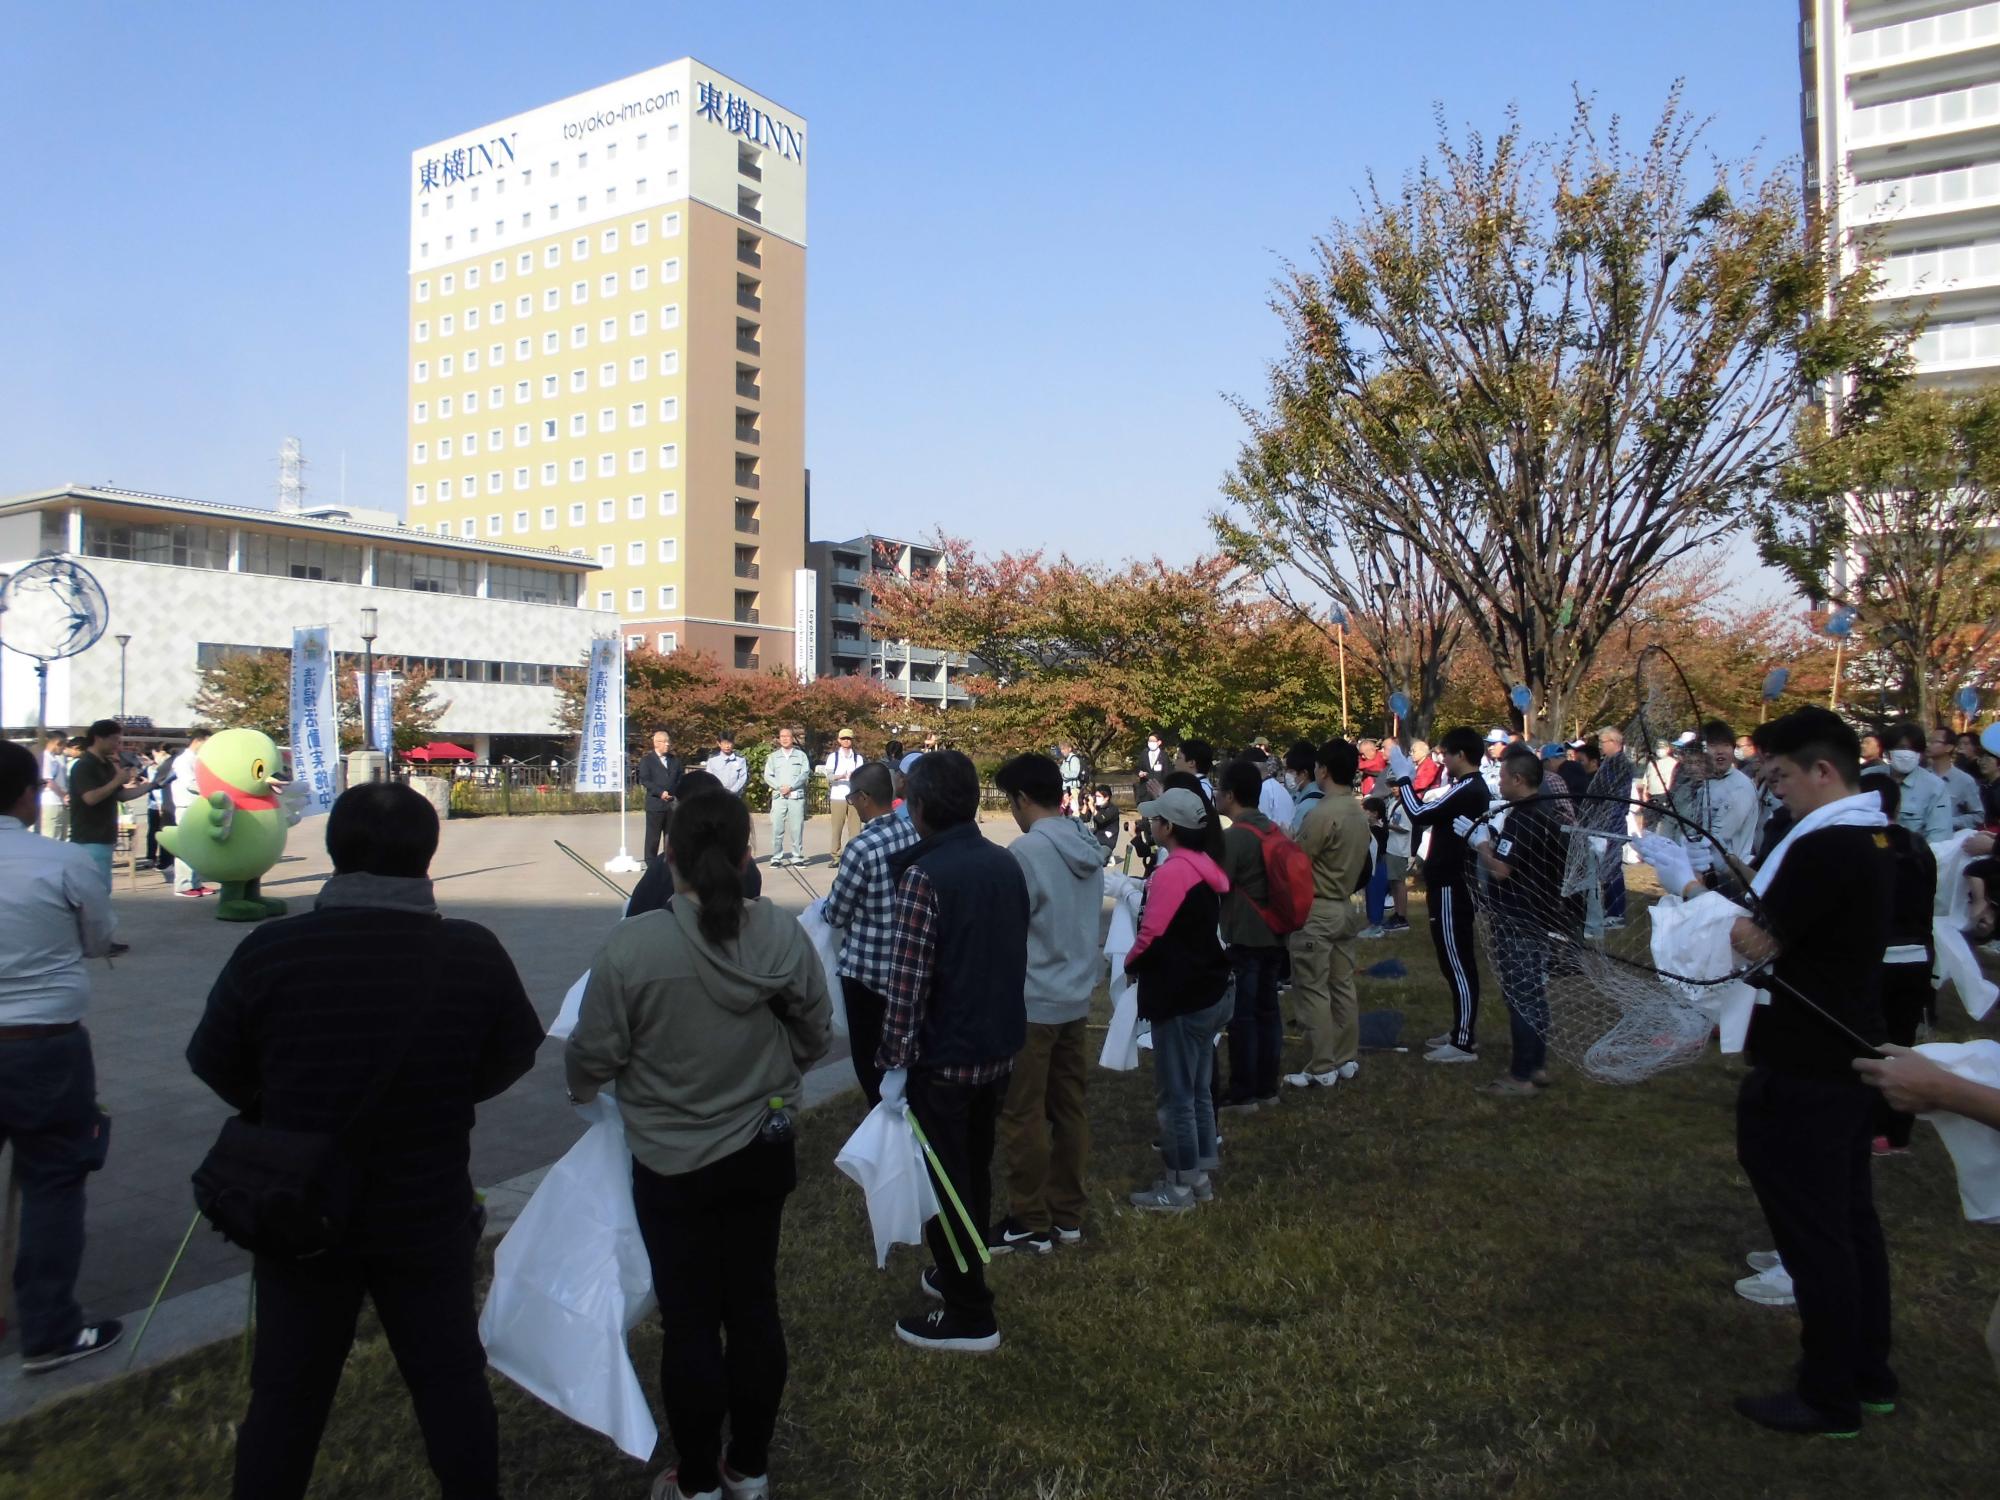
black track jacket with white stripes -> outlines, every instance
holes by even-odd
[[[1492,798],[1483,777],[1476,773],[1455,783],[1445,797],[1426,805],[1407,782],[1399,783],[1396,791],[1413,828],[1413,840],[1428,828],[1431,838],[1423,863],[1426,886],[1433,889],[1443,886],[1464,886],[1468,860],[1464,838],[1453,832],[1452,823],[1461,816],[1477,819],[1485,813]]]

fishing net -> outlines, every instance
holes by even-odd
[[[1673,745],[1683,734],[1697,730],[1703,714],[1685,675],[1667,647],[1652,644],[1641,652],[1634,667],[1633,684],[1634,709],[1625,726],[1626,752],[1630,760],[1633,790],[1642,808],[1637,817],[1644,830],[1655,825],[1654,808],[1673,802],[1682,814],[1702,821],[1707,808],[1691,809],[1681,800],[1676,802],[1670,790],[1677,779]]]

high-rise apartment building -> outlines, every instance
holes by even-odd
[[[868,676],[907,699],[953,708],[972,701],[960,680],[970,673],[966,655],[875,635],[870,626],[875,576],[887,573],[909,578],[943,571],[948,560],[941,550],[871,534],[843,542],[809,542],[808,561],[817,591],[816,673],[821,676]]]
[[[411,156],[408,519],[419,530],[559,549],[599,563],[589,604],[618,611],[629,646],[698,647],[745,671],[792,662],[793,576],[805,559],[804,332],[807,132],[803,119],[690,58],[422,147]]]
[[[1927,313],[1929,322],[1914,347],[1918,378],[1926,384],[1960,386],[1982,383],[2000,372],[2000,3],[1942,3],[1938,0],[1801,0],[1800,36],[1806,189],[1852,266],[1860,235],[1870,236],[1882,260],[1881,312],[1892,320]]]

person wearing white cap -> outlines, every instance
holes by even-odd
[[[1491,798],[1498,798],[1502,758],[1510,741],[1510,736],[1506,730],[1497,726],[1489,729],[1484,738],[1484,756],[1479,767],[1480,774],[1486,785]]]
[[[844,727],[838,731],[836,746],[819,770],[829,781],[830,840],[831,856],[838,863],[851,821],[859,829],[859,820],[850,806],[848,795],[850,778],[863,762],[856,748],[853,729]]]

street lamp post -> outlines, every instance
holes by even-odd
[[[364,644],[364,674],[363,681],[364,713],[364,748],[372,751],[377,748],[374,744],[372,649],[378,633],[378,610],[372,606],[361,609],[361,634]]]
[[[120,652],[120,680],[119,719],[122,724],[126,716],[127,700],[127,649],[132,636],[128,633],[121,633],[115,636]]]

